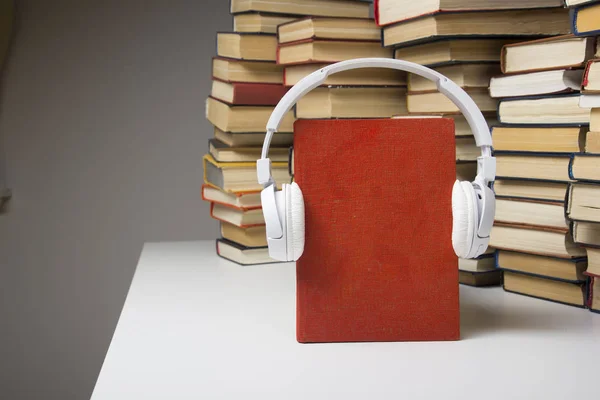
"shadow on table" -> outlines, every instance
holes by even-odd
[[[541,331],[554,331],[559,332],[571,329],[574,325],[573,321],[581,318],[581,314],[589,311],[565,305],[547,302],[543,300],[531,298],[514,294],[507,294],[494,302],[482,301],[488,296],[483,296],[485,290],[498,290],[493,288],[480,288],[476,290],[481,294],[461,290],[460,306],[461,318],[461,340],[491,335],[502,332],[504,335],[508,332],[521,333]],[[556,307],[565,307],[569,312],[557,312]]]

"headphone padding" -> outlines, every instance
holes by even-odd
[[[301,256],[304,250],[305,234],[304,202],[301,190],[297,183],[293,183],[288,185],[284,185],[284,189],[286,192],[287,246],[288,261],[297,261]]]
[[[452,197],[453,224],[452,241],[454,250],[457,256],[461,258],[467,258],[470,252],[473,242],[475,232],[476,214],[476,206],[474,197],[475,195],[474,188],[470,182],[462,182],[456,181],[453,188]]]

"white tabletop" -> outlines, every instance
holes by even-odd
[[[259,399],[263,400],[318,399],[487,399],[552,399],[597,398],[595,382],[600,354],[600,316],[588,311],[503,292],[500,288],[482,289],[461,287],[461,318],[462,340],[457,342],[423,343],[298,344],[295,339],[295,272],[293,264],[242,267],[215,256],[214,242],[146,244],[92,398],[96,400],[169,399]]]

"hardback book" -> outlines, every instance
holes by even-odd
[[[597,1],[598,0],[565,0],[565,5],[568,7],[573,7],[573,6],[586,4]]]
[[[591,131],[587,133],[585,139],[585,152],[588,153],[600,153],[600,131],[593,132]]]
[[[563,7],[562,0],[486,0],[482,1],[464,0],[437,0],[424,2],[389,0],[375,0],[375,18],[379,25],[383,26],[425,15],[446,12],[487,10],[528,9],[547,7]]]
[[[461,161],[457,160],[456,169],[456,179],[460,181],[473,181],[477,174],[477,163],[474,161]],[[294,152],[292,147],[289,154],[289,162],[290,174],[293,178],[294,174]],[[477,155],[481,155],[477,147]],[[457,153],[460,151],[457,145]],[[476,159],[476,157],[471,156],[471,158]],[[457,154],[457,158],[459,157]],[[566,193],[566,187],[565,190]]]
[[[571,14],[572,28],[573,33],[578,36],[600,35],[600,4],[596,3],[593,3],[574,8]]]
[[[596,247],[586,247],[586,249],[588,260],[587,270],[586,271],[588,275],[592,275],[600,278],[600,248]]]
[[[579,97],[579,105],[581,108],[585,108],[589,110],[593,108],[600,108],[600,94],[596,94],[584,93]]]
[[[488,89],[490,83],[490,79],[494,76],[500,74],[500,69],[498,64],[488,63],[474,63],[470,64],[461,64],[436,68],[436,71],[447,77],[461,87],[466,89],[479,88]],[[429,92],[433,92],[438,90],[435,83],[418,75],[410,74],[408,81],[408,89],[410,93]]]
[[[283,68],[273,61],[269,62],[255,61],[247,61],[219,58],[214,58],[212,70],[213,72],[213,78],[226,82],[259,83],[266,83],[279,84],[283,83]]]
[[[496,267],[502,270],[526,274],[534,276],[547,278],[571,282],[583,282],[586,278],[584,274],[588,265],[586,257],[571,259],[565,259],[553,257],[548,257],[516,252],[500,250],[496,254]]]
[[[269,257],[268,248],[266,247],[246,247],[237,243],[224,239],[217,239],[216,244],[216,251],[218,256],[243,266],[252,265],[276,263],[279,261],[277,261]]]
[[[373,20],[369,18],[362,19],[352,18],[307,17],[307,18],[289,22],[278,27],[278,39],[280,44],[300,41],[310,39],[354,40],[365,41],[381,42],[381,30]]]
[[[278,47],[277,56],[277,63],[283,65],[288,65],[310,63],[332,63],[359,58],[392,58],[393,54],[393,50],[381,47],[380,42],[366,41],[321,40],[317,39],[310,39],[301,41],[283,44]]]
[[[266,232],[265,226],[258,226],[246,228],[241,228],[228,223],[223,222],[220,224],[222,238],[239,244],[245,247],[267,247]]]
[[[461,12],[441,13],[388,26],[383,29],[383,46],[393,46],[415,44],[420,42],[451,38],[497,37],[501,36],[514,38],[519,36],[523,37],[560,35],[570,33],[571,28],[567,10],[560,8],[546,9],[520,10],[485,12]]]
[[[256,12],[249,12],[241,14],[237,14],[233,16],[233,24],[235,32],[262,33],[267,33],[276,34],[278,26],[298,19],[298,16],[276,14],[272,14]]]
[[[477,287],[496,286],[502,284],[502,277],[503,273],[499,270],[494,270],[478,272],[459,270],[459,283],[465,285]]]
[[[576,126],[589,124],[590,120],[590,109],[580,107],[580,94],[567,94],[565,95],[556,95],[532,97],[503,99],[500,102],[498,108],[498,119],[500,123],[513,124],[561,125],[568,126]]]
[[[285,86],[278,84],[244,83],[229,83],[217,80],[213,80],[212,85],[211,97],[232,105],[263,106],[276,106],[288,90]]]
[[[586,304],[586,282],[577,283],[565,282],[506,271],[504,271],[504,290],[511,293],[521,294],[527,296],[583,308]]]
[[[235,193],[259,191],[263,189],[262,185],[258,184],[256,174],[256,162],[226,163],[217,162],[210,154],[203,156],[204,183],[227,192]],[[279,187],[284,183],[289,183],[291,178],[288,172],[288,166],[287,162],[272,162],[272,174]]]
[[[547,229],[543,230],[520,226],[515,226],[501,225],[496,223],[492,230],[489,245],[500,250],[508,250],[546,256],[552,256],[562,258],[574,258],[585,257],[586,253],[584,249],[576,245],[573,240],[569,231]]]
[[[589,302],[588,307],[593,312],[600,313],[600,277],[592,277],[590,284]]]
[[[209,139],[209,152],[217,162],[254,162],[261,158],[261,147],[231,147],[226,144],[215,139]],[[271,147],[269,151],[269,157],[272,161],[287,162],[288,158],[288,147],[281,148]]]
[[[407,75],[405,72],[391,69],[365,68],[346,71],[328,76],[322,86],[407,86]],[[292,86],[308,75],[329,65],[330,64],[301,64],[284,67],[284,86]]]
[[[246,211],[248,210],[261,209],[261,203],[260,192],[256,191],[252,192],[245,192],[235,193],[225,192],[209,185],[203,183],[202,190],[202,200]]]
[[[493,98],[507,97],[530,96],[573,92],[581,89],[583,74],[583,70],[573,70],[562,69],[558,70],[543,71],[500,76],[493,77],[490,82],[490,93]]]
[[[485,254],[475,259],[459,259],[459,270],[469,272],[486,272],[490,271],[495,270],[495,256],[494,252],[490,252],[492,253]]]
[[[582,86],[585,93],[600,93],[600,59],[594,59],[589,61],[586,67],[584,75],[583,80]]]
[[[574,221],[572,228],[573,236],[575,243],[587,247],[600,247],[600,223],[591,222],[583,221]]]
[[[318,88],[312,91],[299,100],[296,107],[296,117],[300,119],[339,118],[368,118],[389,117],[400,114],[406,114],[406,89],[397,87],[329,87],[325,88]]]
[[[206,118],[216,127],[225,132],[264,132],[268,121],[274,109],[274,106],[241,106],[229,105],[213,98],[208,98],[206,104]],[[293,123],[295,119],[292,110],[284,116],[278,131],[285,132],[293,132]]]
[[[370,4],[361,1],[349,0],[304,0],[300,1],[296,0],[231,0],[231,13],[235,15],[240,13],[251,12],[258,12],[284,14],[299,15],[307,15],[337,17],[369,18],[370,14]]]
[[[544,200],[564,203],[567,193],[568,187],[568,183],[560,183],[539,181],[512,179],[497,179],[494,183],[494,189],[497,199],[506,198],[533,200]]]
[[[600,154],[572,154],[571,161],[569,167],[569,174],[572,179],[581,181],[600,182]]]
[[[600,108],[592,108],[590,115],[590,131],[596,132],[600,132]]]
[[[451,195],[455,179],[454,138],[451,120],[439,118],[407,119],[355,120],[298,120],[295,125],[295,179],[304,193],[306,238],[303,257],[297,261],[297,340],[302,343],[317,342],[436,341],[459,339],[458,261],[450,241],[452,228]],[[391,241],[364,240],[370,238],[389,237],[390,232],[395,232]]]
[[[595,48],[595,38],[579,38],[572,35],[565,35],[556,37],[518,43],[509,44],[505,46],[502,51],[502,70],[504,73],[527,72],[532,72],[544,70],[574,68],[582,68],[589,59],[593,56]],[[558,53],[561,57],[556,57]]]
[[[219,221],[231,224],[241,228],[245,228],[265,225],[265,221],[263,216],[262,209],[243,210],[215,203],[211,203],[211,210],[210,208],[211,217]]]
[[[275,61],[277,53],[277,39],[276,35],[269,34],[237,33],[221,32],[217,34],[217,56],[222,57],[244,60],[267,61]]]
[[[567,203],[567,214],[569,218],[573,220],[593,222],[600,222],[600,185],[595,184],[577,183],[573,183],[570,187],[568,200]]]
[[[563,230],[569,230],[569,225],[565,217],[564,203],[558,202],[541,201],[508,199],[497,199],[496,204],[496,208],[495,221],[516,226],[518,225]]]
[[[576,126],[572,127],[555,126],[551,127],[523,126],[497,126],[492,129],[493,142],[495,151],[526,152],[561,153],[575,153],[583,150],[582,145],[587,131],[587,127]]]
[[[497,178],[506,178],[549,181],[558,182],[571,182],[572,180],[569,175],[569,165],[571,159],[569,155],[548,154],[540,153],[504,153],[496,152],[497,170],[496,174]]]
[[[216,127],[214,129],[214,135],[215,139],[231,147],[262,147],[265,137],[265,132],[238,132],[234,133],[230,132],[225,132]],[[277,132],[272,139],[271,144],[274,148],[279,147],[288,147],[292,145],[293,141],[293,133]]]
[[[447,96],[439,92],[419,93],[413,93],[409,92],[407,98],[408,111],[411,113],[461,113],[458,108]],[[474,89],[465,89],[468,95],[473,99],[475,103],[482,112],[492,112],[498,109],[498,100],[491,98],[487,89],[476,88]]]
[[[430,67],[435,67],[466,63],[498,63],[500,60],[502,47],[507,44],[516,42],[518,40],[503,38],[480,38],[476,39],[463,38],[459,39],[446,39],[433,42],[420,44],[399,48],[395,50],[395,58],[417,63]]]
[[[466,137],[470,136],[473,137],[473,133],[464,115],[460,114],[445,114],[442,113],[434,115],[444,118],[448,118],[453,119],[455,128],[455,135],[458,137]],[[498,123],[495,115],[488,113],[484,113],[484,117],[489,127],[492,127]],[[410,116],[415,118],[424,117],[431,117],[431,114],[424,114],[421,116],[414,114]],[[405,118],[406,116],[399,115],[398,118]]]

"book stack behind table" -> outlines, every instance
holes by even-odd
[[[370,4],[355,0],[282,0],[275,2],[244,0],[231,0],[231,12],[233,16],[233,32],[218,32],[216,54],[212,62],[212,91],[206,102],[206,117],[214,127],[214,137],[208,143],[208,153],[203,157],[204,175],[204,184],[202,188],[202,199],[211,203],[211,216],[220,222],[221,238],[217,239],[217,253],[222,257],[243,265],[271,263],[276,261],[268,256],[265,226],[260,203],[260,187],[256,177],[256,160],[260,158],[267,122],[275,106],[288,90],[284,83],[284,66],[278,63],[278,50],[277,27],[283,24],[313,16],[328,18],[368,18],[370,10]],[[272,173],[279,186],[292,180],[289,171],[289,154],[293,139],[294,112],[290,111],[284,118],[272,142],[269,155],[273,162]]]
[[[505,75],[493,78],[490,85],[491,96],[499,98],[498,118],[501,125],[493,129],[494,153],[497,159],[497,179],[495,186],[497,201],[496,221],[492,231],[491,244],[498,248],[497,267],[504,270],[504,289],[508,291],[580,307],[588,305],[589,283],[586,275],[592,255],[576,243],[578,221],[572,224],[571,220],[580,217],[573,206],[575,197],[585,201],[586,184],[574,183],[580,173],[580,178],[589,178],[584,164],[593,158],[588,152],[593,149],[585,143],[596,137],[590,130],[591,109],[580,104],[582,99],[581,89],[586,67],[597,51],[596,37],[564,36],[506,45],[502,54],[502,69]],[[574,168],[581,159],[580,169]]]
[[[500,59],[502,46],[532,37],[543,37],[568,33],[570,29],[568,11],[563,8],[562,0],[494,1],[485,2],[468,0],[454,1],[415,2],[408,0],[375,0],[375,18],[383,29],[383,42],[386,48],[395,48],[395,58],[418,63],[432,68],[454,81],[468,93],[483,112],[490,126],[496,125],[497,100],[491,97],[488,90],[490,79],[500,73]],[[466,120],[453,103],[437,90],[436,84],[416,75],[409,75],[408,82],[407,108],[410,115],[436,115],[455,119],[457,179],[470,181],[474,179],[476,172],[476,160],[480,153]],[[494,251],[491,247],[488,252],[476,260],[459,260],[460,283],[478,286],[499,285],[503,274],[494,267]]]

